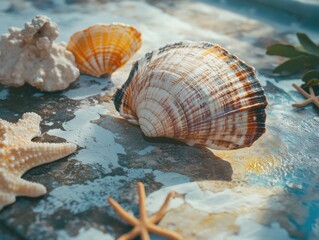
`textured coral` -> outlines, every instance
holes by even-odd
[[[37,166],[51,162],[64,157],[72,153],[76,150],[76,145],[71,143],[46,143],[32,142],[31,140],[35,137],[41,134],[39,126],[41,120],[40,116],[34,113],[25,113],[19,121],[15,124],[0,119],[0,210],[5,206],[14,202],[16,196],[26,196],[35,197],[40,196],[46,193],[46,188],[42,185],[37,183],[33,183],[22,179],[21,176],[30,169]]]
[[[53,22],[46,16],[39,15],[32,19],[32,23],[26,23],[24,30],[13,27],[9,28],[9,34],[4,34],[1,36],[0,49],[0,84],[17,87],[22,86],[26,82],[35,87],[43,91],[56,91],[66,89],[79,75],[79,71],[76,67],[74,57],[66,48],[65,43],[55,43],[54,41],[59,34],[57,24]]]

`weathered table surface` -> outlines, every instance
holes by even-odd
[[[287,13],[243,5],[237,0],[232,5],[226,1],[92,1],[89,5],[82,1],[22,1],[0,1],[0,33],[5,33],[10,26],[20,27],[39,13],[46,15],[59,24],[61,35],[58,40],[67,41],[72,33],[96,23],[122,22],[136,26],[143,33],[143,46],[128,64],[113,74],[112,79],[98,79],[82,75],[68,90],[54,93],[43,93],[29,86],[13,89],[0,86],[0,118],[14,122],[25,112],[33,111],[41,115],[43,119],[41,126],[43,134],[37,141],[67,141],[76,143],[79,147],[76,153],[59,161],[30,170],[23,178],[44,184],[49,191],[45,196],[33,199],[21,197],[12,205],[5,207],[0,213],[0,239],[113,239],[130,229],[115,213],[105,200],[111,196],[120,202],[126,209],[138,214],[136,183],[141,180],[146,186],[148,208],[150,213],[155,212],[170,189],[179,193],[172,203],[169,211],[159,224],[179,232],[187,239],[319,239],[319,233],[318,159],[319,121],[318,110],[311,106],[301,109],[293,109],[290,104],[304,99],[291,86],[291,82],[302,83],[297,78],[288,80],[273,77],[270,72],[282,59],[264,55],[266,46],[277,41],[296,43],[295,32],[304,31],[315,37],[313,30],[319,26],[303,24],[308,19],[296,19]],[[216,151],[204,148],[194,148],[166,139],[151,139],[144,137],[139,128],[128,123],[116,113],[111,98],[115,88],[121,85],[127,78],[132,62],[150,51],[166,44],[182,40],[194,40],[207,41],[220,44],[256,68],[269,101],[267,112],[267,133],[250,148],[234,151]]]

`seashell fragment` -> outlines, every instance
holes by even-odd
[[[116,23],[112,24],[100,24],[94,25],[82,31],[77,32],[72,35],[66,48],[73,53],[75,57],[77,65],[81,73],[99,77],[105,74],[111,74],[120,67],[124,65],[130,58],[141,46],[141,33],[132,26]]]
[[[265,122],[266,116],[265,109],[267,102],[263,89],[257,79],[254,68],[249,66],[220,46],[204,42],[181,42],[171,44],[149,53],[134,64],[128,79],[121,88],[115,94],[113,100],[117,111],[130,122],[139,125],[146,136],[153,137],[169,137],[185,142],[190,145],[198,144],[217,149],[236,149],[250,146],[255,141],[265,132]]]
[[[51,21],[51,19],[43,15],[38,15],[32,19],[32,23],[26,23],[24,29],[14,28],[9,28],[9,34],[4,34],[1,36],[0,49],[0,84],[16,87],[22,86],[27,83],[43,91],[54,91],[63,90],[67,88],[69,84],[75,81],[79,75],[79,71],[76,67],[74,57],[66,48],[65,43],[58,43],[54,42],[59,33],[57,24]]]

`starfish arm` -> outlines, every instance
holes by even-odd
[[[145,225],[144,228],[141,229],[141,239],[144,240],[150,240],[150,236],[148,232],[148,230]]]
[[[167,196],[162,206],[158,212],[152,216],[150,218],[150,222],[155,223],[157,223],[165,214],[169,204],[172,198],[175,194],[174,192],[170,192]]]
[[[316,96],[316,98],[315,96],[313,101],[315,105],[319,108],[319,96]]]
[[[0,210],[5,206],[10,204],[14,202],[16,198],[16,196],[26,196],[35,197],[40,196],[46,193],[46,189],[43,185],[35,183],[29,182],[20,178],[19,176],[8,173],[9,172],[0,171]]]
[[[177,240],[181,240],[184,238],[181,235],[173,231],[162,228],[153,224],[149,224],[148,227],[149,231],[150,231],[156,234],[157,235],[163,236],[169,239]]]
[[[1,193],[0,191],[0,209],[1,211],[3,207],[7,205],[11,204],[15,202],[15,198],[16,199],[14,194],[6,193]]]
[[[75,144],[69,143],[41,143],[31,142],[26,146],[20,146],[10,149],[10,154],[12,162],[9,164],[8,168],[11,171],[21,175],[30,169],[34,167],[54,161],[69,155],[74,152],[77,148]]]
[[[298,103],[295,103],[291,105],[294,107],[302,107],[307,105],[313,102],[314,101],[310,98],[311,99],[308,99],[302,102]]]
[[[45,187],[41,184],[33,182],[30,182],[26,180],[19,178],[16,181],[15,191],[17,196],[21,196],[36,197],[43,195],[47,192]]]
[[[293,83],[292,86],[306,98],[309,98],[311,96],[309,94],[300,87],[297,85]]]
[[[25,136],[27,136],[29,140],[30,140],[37,136],[40,136],[41,133],[40,128],[40,123],[42,119],[38,114],[29,112],[23,114],[21,119],[15,124],[24,129],[28,131],[25,132]]]
[[[13,194],[16,196],[26,196],[35,197],[40,196],[46,193],[46,188],[42,185],[40,184],[27,181],[19,177],[18,175],[14,174],[10,174],[9,172],[5,171],[0,171],[0,194]]]
[[[139,221],[133,216],[127,212],[122,208],[118,202],[117,202],[112,198],[108,198],[108,201],[109,203],[118,214],[126,221],[130,224],[134,226],[138,225],[139,223]]]
[[[140,217],[140,218],[142,221],[146,221],[147,217],[146,206],[145,201],[146,197],[145,192],[145,188],[143,184],[144,183],[138,182],[137,185],[138,192],[139,198]]]
[[[7,137],[5,125],[4,126],[3,120],[0,119],[0,150],[6,146],[7,144]]]
[[[319,101],[318,98],[319,100],[318,96],[315,96],[315,93],[312,87],[310,87],[309,90],[311,97],[313,103],[318,107],[319,107]]]
[[[25,142],[30,141],[35,137],[40,136],[41,133],[40,128],[41,117],[37,114],[28,112],[29,113],[24,113],[21,119],[16,123],[12,123],[4,121],[3,122],[6,127],[6,129],[8,136],[8,140],[10,144],[12,144],[16,142],[20,142],[25,141]]]
[[[129,232],[119,237],[117,240],[128,240],[133,239],[138,236],[139,232],[140,234],[140,229],[138,225],[137,227],[136,227]]]

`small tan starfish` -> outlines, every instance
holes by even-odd
[[[170,192],[167,196],[165,201],[159,211],[148,219],[147,215],[145,201],[146,198],[144,185],[140,181],[137,185],[138,190],[139,200],[140,215],[139,220],[130,214],[126,211],[112,198],[108,198],[108,202],[121,217],[130,224],[135,227],[131,231],[125,234],[118,238],[118,240],[128,240],[133,239],[139,235],[140,235],[142,240],[150,240],[149,231],[159,235],[163,236],[169,239],[179,240],[183,239],[178,233],[165,229],[155,225],[164,215],[171,199],[174,195],[174,192]]]
[[[310,94],[309,94],[296,84],[292,84],[293,87],[306,98],[308,99],[300,103],[297,103],[291,105],[294,107],[302,107],[307,105],[311,103],[314,103],[319,109],[319,96],[315,96],[315,94],[313,89],[311,86],[309,89]]]
[[[40,184],[27,181],[21,178],[22,175],[30,169],[37,166],[51,162],[66,156],[74,152],[77,148],[75,144],[69,143],[46,143],[32,142],[31,140],[35,137],[41,134],[39,125],[41,121],[41,117],[35,113],[25,113],[17,123],[11,123],[0,119],[0,210],[5,206],[14,202],[17,195],[18,196],[23,196],[36,197],[46,193],[46,188]]]

